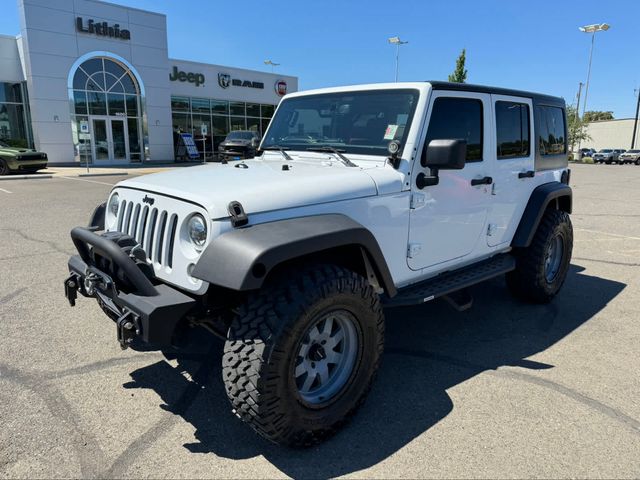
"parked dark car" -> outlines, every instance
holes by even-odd
[[[16,147],[11,147],[0,140],[0,175],[6,175],[12,172],[34,173],[38,170],[46,168],[48,160],[46,153],[31,149]]]
[[[596,150],[592,148],[581,148],[580,151],[581,157],[593,157],[593,156],[596,152]]]
[[[220,160],[224,159],[229,160],[237,160],[249,158],[253,158],[255,156],[256,150],[260,142],[260,138],[256,132],[252,131],[233,131],[228,134],[224,141],[219,144],[218,151],[218,156]]]

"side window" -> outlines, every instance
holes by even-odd
[[[505,159],[529,156],[530,150],[529,105],[522,103],[499,101],[495,103],[496,117],[497,159]]]
[[[564,113],[562,109],[558,107],[544,106],[535,107],[538,118],[539,129],[538,136],[538,141],[541,155],[557,155],[566,153],[565,123],[564,118]]]
[[[439,97],[434,101],[425,143],[421,160],[423,167],[426,162],[426,150],[430,140],[441,139],[461,139],[467,141],[466,162],[482,161],[483,147],[483,108],[482,101],[477,99],[446,97]]]

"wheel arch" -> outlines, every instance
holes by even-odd
[[[311,263],[330,263],[351,269],[365,277],[374,286],[383,289],[388,296],[395,296],[396,289],[382,252],[373,234],[358,222],[342,214],[326,214],[275,221],[229,231],[214,239],[206,248],[195,267],[192,275],[211,284],[237,291],[258,290],[269,279],[292,268]]]
[[[557,210],[564,211],[570,214],[572,211],[572,189],[566,184],[559,182],[551,182],[539,186],[534,189],[531,195],[512,241],[512,247],[527,247],[530,245],[534,235],[546,210],[550,208]]]

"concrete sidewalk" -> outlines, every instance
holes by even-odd
[[[88,170],[85,166],[53,166],[42,170],[32,174],[17,174],[4,176],[0,177],[0,180],[44,179],[58,177],[88,177],[111,176],[142,175],[164,171],[176,168],[184,168],[193,166],[202,165],[202,163],[196,162],[190,163],[173,163],[127,166],[101,167],[96,167],[90,166]]]

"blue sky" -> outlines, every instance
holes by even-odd
[[[632,117],[635,112],[634,88],[640,88],[640,0],[553,0],[524,1],[520,0],[453,0],[441,2],[422,0],[305,0],[240,1],[200,0],[117,0],[112,2],[167,14],[169,35],[169,56],[176,58],[262,70],[267,57],[282,65],[275,71],[300,76],[300,89],[394,80],[395,48],[386,43],[389,36],[399,35],[410,44],[401,47],[400,80],[447,79],[462,48],[467,48],[468,82],[531,90],[562,96],[570,103],[574,103],[579,81],[586,81],[590,36],[577,30],[580,25],[604,22],[611,24],[611,30],[597,34],[587,109],[613,110],[616,118]],[[0,33],[18,34],[17,6],[13,0],[1,0]]]

